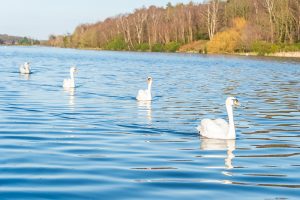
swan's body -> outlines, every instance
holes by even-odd
[[[75,74],[77,71],[76,67],[71,67],[70,70],[70,78],[68,79],[64,79],[63,86],[65,88],[74,88],[76,87],[75,82]]]
[[[203,137],[215,139],[235,139],[236,137],[234,120],[233,119],[233,108],[231,108],[235,105],[239,105],[239,103],[237,99],[233,97],[228,97],[226,101],[226,106],[229,122],[229,123],[222,119],[217,119],[213,120],[211,119],[203,119],[197,129]]]
[[[139,90],[137,95],[136,99],[140,101],[151,101],[152,99],[151,91],[152,85],[152,79],[153,78],[149,77],[147,79],[148,84],[148,88],[145,90]]]
[[[31,72],[30,63],[26,62],[24,64],[19,67],[19,72],[22,74],[30,74]]]

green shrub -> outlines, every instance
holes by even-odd
[[[148,43],[147,43],[141,43],[143,44],[139,44],[135,45],[135,50],[140,51],[144,51],[142,52],[147,51],[151,48],[150,47]]]
[[[176,52],[179,48],[181,45],[179,43],[175,42],[170,42],[166,44],[165,43],[164,50],[164,51],[169,52]]]
[[[206,33],[202,33],[198,32],[200,33],[196,33],[195,39],[198,40],[209,40],[209,35]]]
[[[125,50],[127,46],[126,45],[125,41],[122,39],[124,38],[118,37],[116,38],[111,41],[106,45],[105,49],[110,50]]]
[[[278,45],[270,43],[263,41],[257,41],[253,43],[251,49],[259,55],[263,56],[264,55],[274,53],[279,51],[280,47]]]
[[[293,44],[280,44],[280,51],[289,52],[300,51],[300,43],[297,43]]]
[[[157,43],[153,45],[151,49],[152,52],[163,52],[164,48],[162,44],[158,43]]]

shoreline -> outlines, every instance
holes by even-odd
[[[223,53],[215,54],[216,55],[235,55],[244,56],[263,57],[268,57],[287,58],[300,58],[300,51],[297,51],[293,52],[278,52],[270,54],[262,55],[262,56],[257,54],[256,52],[242,53]],[[161,51],[163,52],[152,52],[152,53],[183,53],[190,54],[209,55],[214,55],[214,54],[206,53],[208,54],[203,53],[200,53],[196,51],[183,51],[169,52],[165,52]],[[17,46],[28,47],[34,46],[37,47],[47,47],[62,48],[62,49],[67,47],[59,47],[43,45],[0,45],[1,47],[10,46],[14,46],[19,47]],[[116,51],[114,50],[107,50],[100,48],[68,48],[70,49],[85,50],[104,51]],[[143,52],[147,53],[147,52],[151,53],[151,52],[152,51],[141,51],[119,50],[119,52],[139,52],[143,53]]]
[[[300,51],[296,51],[294,52],[278,52],[270,54],[262,55],[258,55],[258,54],[254,52],[244,53],[238,53],[232,55],[235,55],[247,56],[262,57],[268,57],[285,58],[300,58]]]
[[[203,53],[199,53],[195,51],[185,51],[187,52],[181,51],[177,51],[179,52],[174,52],[177,53],[195,54],[206,55],[232,55],[250,57],[268,57],[285,58],[300,58],[300,51],[292,52],[278,52],[270,54],[262,55],[257,55],[259,54],[254,52],[244,53],[218,53],[214,54],[210,53],[205,54]]]
[[[215,55],[233,55],[245,56],[264,57],[270,57],[295,58],[300,58],[300,51],[295,51],[297,52],[278,52],[270,54],[262,55],[262,56],[255,52],[243,53],[227,53],[229,54],[223,53],[215,54]],[[141,51],[119,50],[119,52],[128,52],[147,53],[175,53],[173,54],[180,53],[190,54],[209,55],[214,55],[210,53],[200,53],[196,51],[185,51],[167,52],[163,52],[165,51],[159,52],[145,51]],[[70,48],[73,49],[85,50],[104,51],[116,51],[114,50],[107,50],[99,48]]]
[[[300,58],[300,51],[296,51],[298,52],[277,52],[273,54],[270,55],[272,56],[279,57],[283,57],[296,58]]]

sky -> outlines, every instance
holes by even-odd
[[[0,0],[1,9],[0,14],[0,34],[5,34],[17,36],[30,37],[34,39],[45,40],[52,34],[63,34],[72,33],[78,24],[87,23],[92,23],[106,19],[108,17],[112,17],[121,14],[133,12],[137,8],[147,7],[151,5],[160,6],[165,6],[169,1],[174,5],[177,3],[188,3],[192,0]],[[201,0],[194,0],[194,2],[201,2]]]

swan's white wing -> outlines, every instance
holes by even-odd
[[[23,74],[25,73],[25,70],[23,66],[21,65],[19,68],[19,72]]]
[[[216,124],[216,120],[207,119],[203,119],[201,122],[200,126],[197,128],[201,135],[208,138],[221,139],[226,139],[227,128],[221,127],[217,122]]]
[[[221,118],[217,119],[214,120],[216,124],[220,126],[221,128],[226,129],[228,128],[228,123],[223,119],[219,119]]]
[[[141,89],[141,90],[138,91],[138,96],[143,96],[144,95],[146,91]]]
[[[31,72],[30,67],[26,67],[23,65],[22,64],[19,68],[19,72],[23,74],[30,74]]]
[[[149,95],[147,90],[139,90],[136,98],[138,100],[145,100],[146,101],[151,100],[151,97]]]
[[[65,88],[71,87],[70,86],[70,79],[64,79],[63,86]]]

